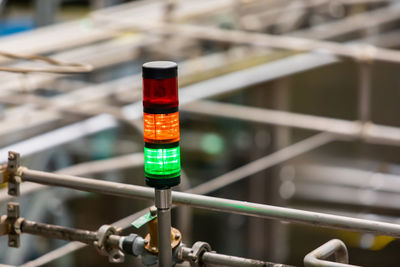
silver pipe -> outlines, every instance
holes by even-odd
[[[242,267],[289,267],[288,265],[266,262],[258,260],[244,258],[227,255],[220,254],[209,252],[205,252],[201,257],[201,262],[207,265],[208,266],[219,266]]]
[[[78,177],[69,175],[57,174],[21,168],[21,178],[25,181],[29,181],[42,184],[54,186],[58,186],[75,189],[83,191],[92,192],[130,198],[137,198],[149,200],[154,200],[154,193],[152,188],[120,183]]]
[[[360,62],[358,65],[358,78],[359,82],[358,95],[358,102],[359,100],[358,107],[358,118],[363,122],[371,121],[370,120],[370,107],[371,89],[372,91],[371,84],[371,71],[372,65],[368,62]]]
[[[155,188],[155,205],[157,208],[158,230],[158,245],[159,251],[158,255],[159,263],[159,267],[168,267],[172,266],[172,258],[171,235],[171,205],[172,207],[171,189],[164,189],[160,190]]]
[[[215,116],[269,124],[327,132],[341,136],[359,138],[370,143],[392,145],[400,146],[400,128],[391,126],[378,125],[367,121],[370,117],[368,107],[370,85],[362,85],[362,95],[365,95],[360,103],[360,108],[359,115],[363,122],[331,118],[274,110],[243,106],[234,104],[221,103],[213,101],[209,101],[203,100],[194,102],[190,105],[183,106],[181,110],[198,114]]]
[[[361,266],[352,265],[348,264],[348,254],[347,249],[345,245],[342,241],[337,239],[334,239],[329,241],[313,251],[306,255],[304,259],[304,263],[305,267],[359,267]],[[335,256],[335,261],[337,262],[332,262],[323,260],[334,254]]]
[[[173,204],[189,206],[204,209],[244,215],[270,219],[307,224],[322,227],[334,228],[360,232],[365,232],[396,237],[400,239],[400,225],[382,222],[314,212],[247,202],[192,194],[179,192],[172,192],[172,200]],[[123,184],[114,182],[100,181],[92,179],[43,172],[20,168],[20,170],[22,180],[57,186],[61,186],[85,191],[131,198],[154,199],[153,189],[140,186]]]
[[[190,38],[226,42],[243,45],[244,44],[268,48],[283,49],[291,51],[303,51],[307,52],[314,51],[322,51],[330,54],[355,60],[376,60],[395,63],[400,63],[400,54],[397,50],[380,48],[374,46],[362,44],[358,44],[350,45],[341,43],[308,39],[288,36],[280,36],[261,33],[255,33],[236,30],[227,30],[204,26],[192,25],[164,24],[166,23],[152,24],[142,24],[127,22],[122,20],[120,23],[121,30],[127,27],[147,31],[161,36],[166,35],[176,35]],[[399,9],[400,5],[393,5],[392,9]]]
[[[214,116],[242,120],[260,123],[272,124],[280,126],[290,127],[327,132],[339,135],[350,136],[358,136],[361,130],[361,124],[356,122],[340,119],[295,113],[286,111],[275,110],[239,105],[206,100],[200,100],[180,108],[184,111],[197,114]]]
[[[98,160],[86,162],[74,165],[61,169],[56,172],[57,173],[72,175],[83,175],[99,173],[104,172],[111,170],[116,170],[135,167],[143,165],[144,162],[143,153],[134,153],[132,154],[124,155],[102,160]],[[20,186],[21,191],[20,196],[29,194],[48,188],[47,186],[37,184],[29,183],[25,183]],[[8,195],[8,189],[0,189],[0,203],[12,200],[14,196]],[[183,177],[182,181],[184,181],[185,177]]]

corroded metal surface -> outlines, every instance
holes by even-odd
[[[74,241],[79,241],[84,243],[93,245],[93,242],[97,241],[97,233],[92,231],[71,228],[48,224],[36,222],[25,220],[21,226],[21,231],[24,233],[28,233],[45,237],[65,240]]]

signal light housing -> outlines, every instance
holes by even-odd
[[[146,143],[144,148],[145,166],[146,182],[154,187],[160,188],[170,187],[175,185],[180,182],[180,174],[181,170],[180,165],[180,149],[179,144],[175,144],[171,147],[159,146],[152,146],[152,144]]]
[[[179,142],[180,138],[179,129],[178,95],[177,72],[177,64],[169,61],[155,61],[143,64],[143,108],[144,136],[145,146],[144,148],[146,184],[159,189],[167,189],[180,183],[180,151]]]
[[[156,61],[143,64],[143,102],[144,112],[151,113],[161,113],[178,111],[178,104],[179,106],[178,95],[177,70],[177,64],[169,61]]]
[[[171,143],[179,141],[180,136],[179,131],[179,112],[173,112],[175,113],[161,114],[153,114],[145,113],[143,114],[144,128],[144,141],[150,143]]]

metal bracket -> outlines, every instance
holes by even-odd
[[[7,216],[8,215],[4,215],[0,217],[0,236],[8,235],[8,230],[9,228],[6,222]]]
[[[8,246],[18,248],[20,245],[20,235],[15,230],[14,225],[20,217],[20,208],[19,203],[13,202],[9,202],[7,206],[7,217],[5,220],[5,224],[8,229],[7,228],[8,240]]]
[[[190,262],[190,266],[193,267],[200,267],[204,266],[201,262],[201,256],[206,252],[210,252],[211,250],[211,246],[207,243],[198,241],[190,248],[182,247],[178,253],[178,258],[181,260],[187,260]]]
[[[150,212],[141,217],[131,224],[136,227],[140,225],[140,226],[147,223],[149,231],[149,233],[145,236],[144,240],[145,244],[144,248],[151,254],[158,255],[159,250],[158,245],[158,228],[157,209],[155,206],[150,207]],[[171,246],[173,251],[180,245],[182,240],[182,236],[179,230],[175,228],[171,227]]]
[[[20,166],[20,154],[16,152],[10,151],[8,153],[8,160],[7,169],[5,175],[8,176],[8,194],[14,196],[19,196],[20,194],[20,187],[21,179],[18,175],[17,172]]]
[[[5,187],[8,182],[9,178],[7,171],[7,164],[4,164],[0,166],[0,188]]]
[[[120,231],[120,230],[110,225],[102,225],[97,232],[97,239],[98,239],[94,244],[100,254],[104,256],[108,256],[109,262],[112,263],[120,263],[124,262],[125,256],[123,252],[122,252],[118,249],[114,248],[110,248],[107,244],[107,239],[108,239],[110,235],[118,235]]]

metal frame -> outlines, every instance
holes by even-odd
[[[200,27],[157,24],[155,29],[153,25],[136,25],[136,26],[161,36],[166,33],[183,35],[192,38],[200,38],[242,44],[244,40],[251,45],[308,51],[326,49],[336,55],[349,57],[360,61],[360,86],[359,121],[349,121],[247,107],[204,101],[193,101],[228,92],[314,68],[337,62],[339,59],[331,55],[312,53],[293,56],[274,62],[229,74],[182,88],[182,104],[192,103],[181,108],[187,112],[272,124],[280,126],[295,127],[317,131],[322,133],[278,151],[223,175],[211,181],[190,190],[191,193],[204,194],[211,192],[270,167],[334,141],[360,139],[367,142],[398,146],[400,142],[400,128],[370,123],[369,108],[370,84],[369,77],[371,60],[381,60],[399,63],[399,52],[371,47],[364,47],[361,53],[346,45],[322,41],[313,41],[290,37],[280,37],[234,31],[229,32]],[[400,238],[400,227],[394,224],[352,218],[238,201],[208,197],[187,193],[173,192],[172,199],[174,204],[191,206],[266,218],[337,228],[388,235]],[[30,148],[32,143],[54,137],[54,141],[46,147],[58,145],[98,131],[117,126],[115,118],[126,120],[140,119],[139,102],[110,112],[114,117],[102,114],[107,106],[101,103],[100,108],[84,113],[98,116],[17,144],[17,148],[24,156],[47,148]],[[81,190],[135,198],[153,199],[154,193],[147,188],[41,172],[24,169],[21,174],[23,180],[52,185],[69,187]],[[78,41],[78,44],[90,43],[94,40],[109,40],[115,35],[115,31],[135,24],[128,20],[118,23],[111,23],[107,13],[100,11],[93,14],[95,19],[113,24],[111,28],[100,33],[93,31],[90,36]],[[49,109],[40,123],[58,120],[62,113],[75,107],[68,107],[68,98],[60,98],[60,103],[67,103],[65,109]],[[395,13],[385,20],[383,16],[389,11],[398,10],[398,3],[382,10],[369,12],[363,18],[367,19],[373,12],[381,14],[381,23],[399,18]],[[108,88],[108,92],[98,98],[102,99],[113,93],[114,86],[125,86],[133,81],[129,78],[110,83],[102,87]],[[123,62],[126,58],[120,58],[99,63],[94,67],[105,66],[115,63]],[[61,59],[78,57],[87,50],[59,55]],[[120,45],[130,51],[131,47],[108,41],[103,46],[105,50]],[[73,243],[56,256],[83,247]],[[6,96],[20,86],[9,82],[9,87],[4,94]],[[265,73],[272,69],[276,71],[266,77],[259,78],[258,73]],[[78,133],[65,139],[60,138],[66,131]],[[78,94],[86,89],[97,90],[99,85],[77,90]],[[48,105],[47,101],[33,100],[39,106]],[[40,84],[56,78],[37,78]],[[55,50],[63,48],[59,43],[52,43]],[[134,43],[140,46],[144,43],[132,39],[130,44]],[[101,127],[86,128],[101,122]],[[218,88],[212,92],[202,88]],[[1,152],[9,151],[9,147],[4,147]],[[119,93],[132,89],[131,85]],[[116,54],[110,53],[110,59]],[[66,23],[63,27],[70,28]],[[53,27],[58,29],[61,25]],[[53,253],[50,258],[55,258]]]
[[[317,226],[349,230],[360,232],[372,233],[396,237],[400,238],[400,225],[375,221],[358,219],[349,217],[326,214],[260,204],[206,196],[191,193],[187,193],[172,191],[172,203],[176,205],[184,205],[198,208],[257,217],[268,219],[275,219],[290,222],[302,223]],[[23,181],[28,181],[48,185],[65,187],[84,191],[129,198],[154,200],[154,190],[147,187],[138,186],[98,180],[66,175],[56,174],[27,169],[26,167],[21,167],[19,171]]]

